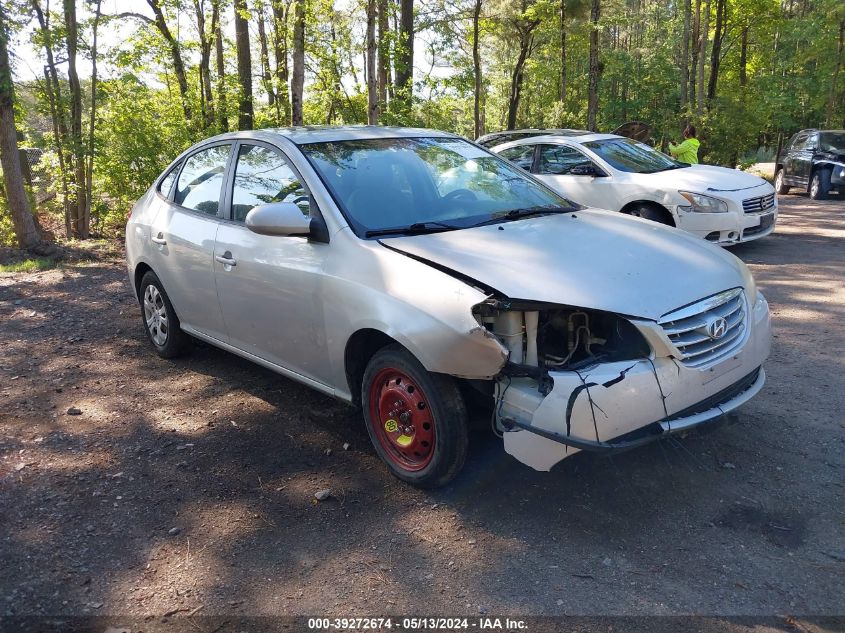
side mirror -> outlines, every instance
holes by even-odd
[[[599,171],[592,163],[583,163],[572,167],[569,175],[601,177],[606,175],[604,173]]]
[[[280,236],[308,236],[311,231],[311,218],[304,215],[301,210],[296,204],[289,202],[279,202],[260,205],[255,207],[247,214],[245,222],[248,229],[258,234]]]

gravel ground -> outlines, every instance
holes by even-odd
[[[106,259],[38,273],[0,276],[0,615],[117,615],[141,618],[166,614],[285,615],[477,614],[778,616],[785,630],[841,630],[842,619],[819,628],[806,618],[845,614],[845,343],[845,201],[815,202],[803,196],[785,196],[776,234],[732,250],[750,265],[773,310],[776,337],[765,390],[740,411],[738,422],[708,434],[649,446],[609,459],[579,453],[549,473],[534,473],[505,454],[495,437],[475,435],[467,468],[453,486],[434,492],[417,491],[394,480],[378,462],[357,414],[348,407],[222,351],[200,346],[187,358],[167,362],[154,356],[146,342],[122,261]],[[314,494],[330,488],[331,497],[317,502]],[[730,622],[718,630],[747,629]]]

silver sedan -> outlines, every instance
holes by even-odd
[[[133,208],[126,230],[127,264],[151,345],[167,359],[189,350],[192,338],[203,340],[361,408],[375,450],[398,478],[419,486],[443,485],[459,472],[467,452],[469,415],[486,414],[508,454],[540,471],[581,450],[608,452],[623,450],[718,420],[756,394],[763,385],[771,335],[768,306],[745,266],[729,252],[677,230],[640,219],[578,206],[485,149],[454,135],[428,130],[369,127],[276,129],[221,135],[199,143],[177,157]]]

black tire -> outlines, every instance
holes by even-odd
[[[139,288],[139,299],[142,320],[147,337],[158,355],[163,358],[173,358],[183,354],[190,348],[190,336],[183,332],[177,315],[161,282],[154,272],[148,271],[143,275]],[[145,299],[151,299],[159,314],[159,319],[153,325],[149,324]],[[151,292],[152,296],[148,297],[149,288],[155,288]],[[164,319],[160,318],[160,314],[164,314]]]
[[[818,169],[812,174],[808,191],[812,199],[819,200],[826,200],[831,187],[831,169]]]
[[[637,204],[627,209],[627,213],[632,216],[645,219],[670,226],[674,225],[671,215],[668,211],[656,205],[644,204]]]
[[[775,177],[774,186],[778,195],[784,195],[788,194],[791,188],[790,186],[784,184],[784,178],[783,169],[779,169],[776,173]]]
[[[391,345],[380,350],[371,358],[364,373],[361,390],[363,414],[368,433],[377,453],[396,477],[412,485],[423,488],[432,488],[444,485],[453,479],[463,466],[468,449],[468,423],[466,407],[455,380],[445,375],[428,372],[414,356],[398,345]],[[384,403],[396,410],[388,412]]]

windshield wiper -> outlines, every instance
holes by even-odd
[[[454,230],[463,228],[438,221],[427,221],[425,222],[417,222],[407,226],[381,229],[371,230],[365,232],[365,237],[373,237],[397,234],[414,235]]]
[[[655,169],[642,171],[637,173],[648,174],[661,173],[666,171],[689,167],[690,165],[686,163],[677,163],[672,165]]]
[[[510,210],[504,213],[498,214],[486,220],[470,225],[472,227],[480,226],[530,217],[535,216],[550,214],[569,213],[577,210],[576,208],[544,206],[536,206]]]

